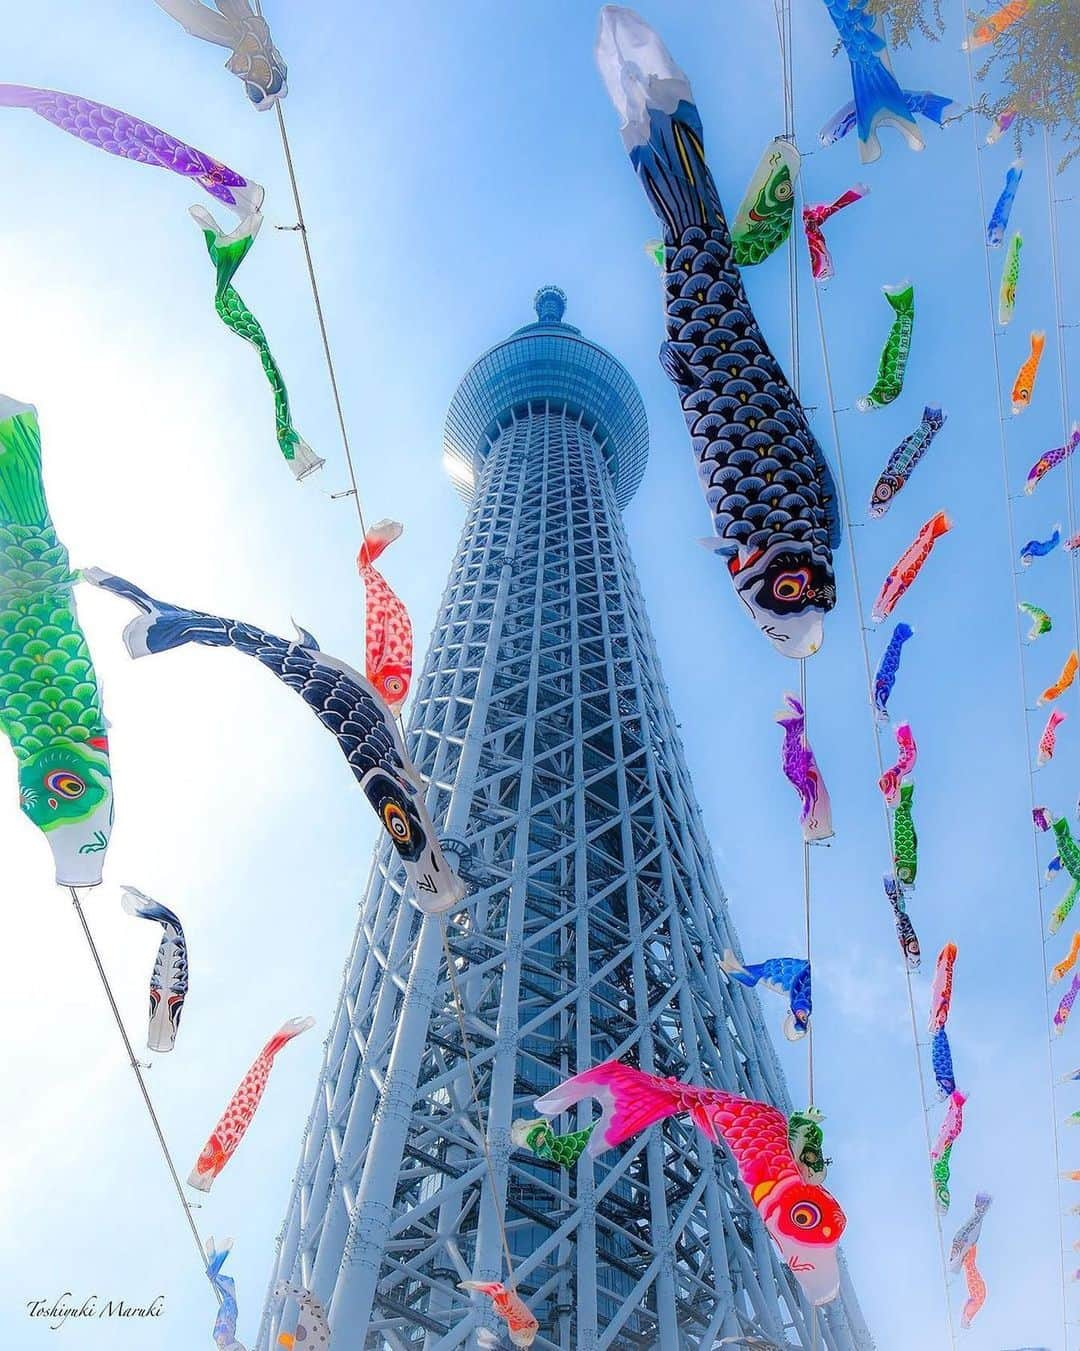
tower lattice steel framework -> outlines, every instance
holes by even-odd
[[[697,807],[620,515],[644,473],[649,435],[640,396],[624,367],[562,320],[566,297],[550,286],[536,295],[537,320],[484,354],[465,376],[448,411],[444,460],[470,507],[416,695],[407,738],[434,816],[472,891],[467,908],[444,927],[403,900],[403,875],[385,841],[378,847],[308,1124],[260,1331],[258,1351],[273,1351],[292,1317],[271,1294],[279,1278],[308,1286],[329,1307],[334,1351],[476,1348],[482,1326],[509,1345],[487,1302],[456,1289],[460,1279],[507,1279],[501,1217],[518,1287],[542,1325],[535,1346],[572,1351],[709,1351],[720,1342],[864,1351],[872,1345],[845,1275],[842,1299],[819,1313],[816,1344],[808,1308],[774,1250],[723,1149],[711,1147],[681,1118],[652,1129],[620,1149],[566,1171],[511,1145],[511,1121],[532,1116],[532,1100],[575,1071],[617,1055],[655,1072],[723,1086],[791,1108],[755,995],[719,975],[716,955],[737,944]]]

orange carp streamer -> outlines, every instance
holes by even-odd
[[[987,1288],[984,1280],[976,1266],[977,1248],[974,1244],[965,1254],[962,1264],[969,1296],[962,1311],[961,1326],[965,1330],[970,1328],[974,1319],[982,1308],[987,1296]]]
[[[1025,16],[1030,8],[1030,0],[1012,0],[993,12],[974,28],[971,35],[962,45],[962,49],[966,51],[974,50],[993,42],[996,37]]]

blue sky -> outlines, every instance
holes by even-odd
[[[569,294],[568,319],[616,353],[639,382],[652,425],[652,461],[626,519],[697,788],[748,959],[802,950],[801,841],[772,718],[798,673],[753,632],[718,562],[694,542],[709,530],[675,394],[654,359],[662,331],[657,275],[641,246],[658,231],[627,162],[591,55],[596,6],[573,0],[318,7],[267,3],[290,73],[289,119],[368,514],[407,522],[385,565],[426,641],[464,513],[440,468],[441,420],[459,377],[479,352],[531,317],[532,291],[552,280]],[[280,464],[259,364],[214,318],[211,268],[186,207],[202,195],[178,178],[99,155],[25,112],[0,110],[6,322],[0,327],[0,390],[39,405],[52,512],[77,564],[114,568],[163,596],[283,629],[294,616],[330,651],[357,662],[363,634],[355,515],[326,494],[346,485],[297,236],[272,229],[293,219],[273,118],[252,113],[218,50],[189,39],[150,2],[39,0],[5,14],[5,79],[84,93],[153,120],[267,185],[266,227],[238,280],[286,370],[298,429],[329,462],[320,480],[298,487]],[[870,385],[890,315],[878,288],[909,276],[916,284],[916,331],[904,395],[886,411],[837,415],[866,604],[921,523],[942,506],[956,522],[896,614],[916,627],[892,704],[918,737],[919,886],[910,904],[927,960],[915,991],[921,1027],[935,951],[949,938],[960,946],[950,1032],[959,1083],[970,1095],[965,1133],[954,1151],[952,1233],[979,1188],[995,1193],[979,1252],[991,1299],[965,1342],[976,1351],[1061,1346],[1057,1188],[1048,1108],[1044,946],[1036,899],[1000,452],[971,125],[928,131],[920,156],[886,132],[882,161],[862,168],[850,143],[821,152],[815,131],[850,92],[824,5],[808,2],[795,11],[796,114],[807,201],[828,200],[861,179],[873,192],[828,227],[838,274],[822,297],[837,406],[846,411]],[[190,650],[133,665],[120,646],[123,606],[93,593],[79,598],[110,714],[118,818],[104,885],[86,904],[129,1027],[140,1036],[155,937],[120,911],[119,883],[132,883],[180,911],[188,928],[193,978],[178,1049],[147,1076],[183,1175],[261,1043],[287,1017],[313,1013],[318,1027],[282,1053],[253,1131],[196,1216],[203,1233],[234,1236],[243,1341],[252,1341],[375,829],[332,740],[268,677],[226,654]],[[212,1305],[66,897],[53,887],[46,846],[18,812],[12,763],[0,830],[8,940],[0,1007],[5,1031],[0,1327],[9,1345],[178,1351],[208,1342]],[[812,738],[833,797],[837,839],[813,855],[816,1069],[834,1189],[850,1215],[846,1254],[881,1351],[948,1345],[903,973],[880,877],[887,860],[846,545],[838,557],[840,600],[807,672]],[[641,6],[693,80],[721,198],[732,214],[765,143],[783,127],[773,6],[654,0]],[[1042,450],[1062,442],[1041,146],[1031,146],[1013,220],[1026,239],[1016,318],[1000,344],[1006,390],[1035,327],[1051,334],[1032,410],[1007,425],[1010,493]],[[1052,612],[1056,630],[1024,655],[1031,696],[1056,676],[1071,644],[1069,557],[1060,550],[1023,575],[1020,595]],[[66,1293],[143,1302],[164,1293],[166,1314],[154,1325],[91,1321],[56,1334],[26,1318],[26,1300]],[[939,401],[950,422],[885,520],[863,524],[869,491],[891,449]],[[967,98],[957,5],[943,43],[895,54],[900,83]],[[1038,799],[1072,815],[1079,782],[1080,699],[1070,692],[1056,761],[1035,777]],[[747,275],[752,302],[782,361],[788,357],[786,262],[779,256]],[[834,458],[807,268],[801,248],[803,397]],[[1019,540],[1046,535],[1066,511],[1061,471],[1014,505]],[[991,200],[1013,155],[1005,141],[981,154]],[[804,1093],[804,1053],[780,1045],[795,1099]],[[1075,1027],[1054,1050],[1056,1074],[1080,1064]],[[1080,1138],[1062,1130],[1063,1167],[1080,1167]],[[1075,257],[1063,258],[1066,307],[1078,296]],[[1079,1086],[1058,1093],[1057,1119],[1080,1107]],[[1069,1277],[1080,1220],[1065,1220]],[[1062,206],[1062,238],[1075,229],[1075,203]],[[1068,923],[1048,951],[1056,962],[1073,930]],[[869,636],[875,661],[890,629]]]

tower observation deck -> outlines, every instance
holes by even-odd
[[[272,1296],[278,1279],[309,1287],[328,1308],[334,1351],[437,1351],[510,1346],[488,1300],[459,1290],[462,1279],[513,1281],[539,1321],[538,1351],[708,1351],[720,1344],[868,1351],[872,1345],[845,1274],[840,1298],[814,1318],[760,1222],[724,1148],[710,1146],[683,1117],[670,1120],[593,1161],[584,1156],[567,1169],[514,1143],[512,1123],[536,1117],[533,1100],[576,1071],[617,1056],[651,1072],[713,1084],[791,1109],[755,993],[722,978],[716,955],[737,944],[688,773],[621,517],[645,471],[649,431],[640,395],[623,365],[563,319],[567,299],[556,286],[536,293],[536,319],[484,353],[463,377],[445,420],[444,463],[467,504],[466,520],[413,702],[406,741],[427,787],[427,805],[472,892],[459,914],[425,920],[404,897],[404,877],[388,842],[377,845],[278,1248],[257,1351],[276,1351],[279,1331],[292,1331],[296,1313]],[[589,1104],[555,1126],[564,1133],[590,1124]]]

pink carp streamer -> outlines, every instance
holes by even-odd
[[[893,807],[899,802],[902,783],[909,777],[915,766],[917,757],[917,747],[909,724],[905,722],[897,725],[895,729],[895,735],[898,747],[898,759],[894,766],[886,770],[879,779],[878,785],[888,806]]]
[[[526,1348],[531,1347],[539,1330],[538,1321],[518,1294],[500,1282],[484,1282],[469,1280],[459,1283],[459,1288],[490,1297],[495,1313],[505,1321],[510,1341],[515,1347]]]
[[[112,155],[165,169],[198,182],[209,194],[230,207],[241,220],[259,211],[263,201],[264,189],[218,160],[139,118],[93,100],[63,92],[11,84],[0,84],[0,106],[17,107],[29,110],[71,135]]]
[[[802,703],[791,693],[783,695],[788,707],[776,714],[776,721],[784,730],[782,749],[782,767],[784,773],[799,794],[801,801],[800,821],[804,842],[811,843],[828,839],[834,834],[831,812],[831,801],[813,751],[807,742],[805,713]]]
[[[816,281],[828,280],[835,275],[833,261],[825,240],[822,227],[836,213],[860,200],[870,192],[869,186],[860,183],[847,190],[831,203],[811,205],[803,208],[802,219],[810,257],[812,274]]]
[[[968,1297],[962,1310],[961,1327],[966,1330],[970,1328],[975,1318],[984,1305],[987,1295],[987,1286],[976,1265],[977,1253],[977,1245],[972,1245],[965,1253],[962,1263],[968,1293]]]
[[[368,529],[357,559],[357,566],[365,588],[365,646],[366,676],[395,716],[399,713],[409,693],[413,663],[413,631],[407,608],[373,565],[390,543],[400,537],[403,528],[397,521],[381,520]]]
[[[932,987],[930,1012],[928,1030],[932,1033],[944,1028],[948,1018],[951,1006],[954,969],[958,953],[957,944],[948,941],[943,947],[938,955]]]
[[[787,1119],[777,1108],[718,1089],[683,1083],[671,1078],[660,1078],[612,1060],[574,1076],[535,1102],[539,1112],[554,1117],[587,1098],[596,1098],[603,1108],[586,1150],[593,1157],[669,1117],[686,1113],[699,1131],[714,1144],[722,1139],[732,1154],[741,1179],[784,1260],[813,1306],[828,1303],[838,1295],[840,1275],[836,1249],[847,1221],[842,1208],[826,1189],[804,1180],[790,1146]]]
[[[210,1136],[188,1178],[188,1185],[201,1191],[209,1192],[215,1180],[232,1156],[247,1130],[262,1097],[274,1059],[285,1044],[314,1025],[314,1019],[309,1017],[287,1021],[267,1043],[244,1077]]]
[[[949,1098],[945,1116],[942,1122],[937,1140],[931,1154],[932,1160],[936,1161],[953,1145],[963,1130],[963,1108],[968,1097],[957,1089]]]
[[[1052,710],[1049,716],[1038,744],[1037,766],[1042,767],[1049,763],[1053,757],[1056,748],[1057,730],[1066,719],[1068,715],[1058,710]]]

